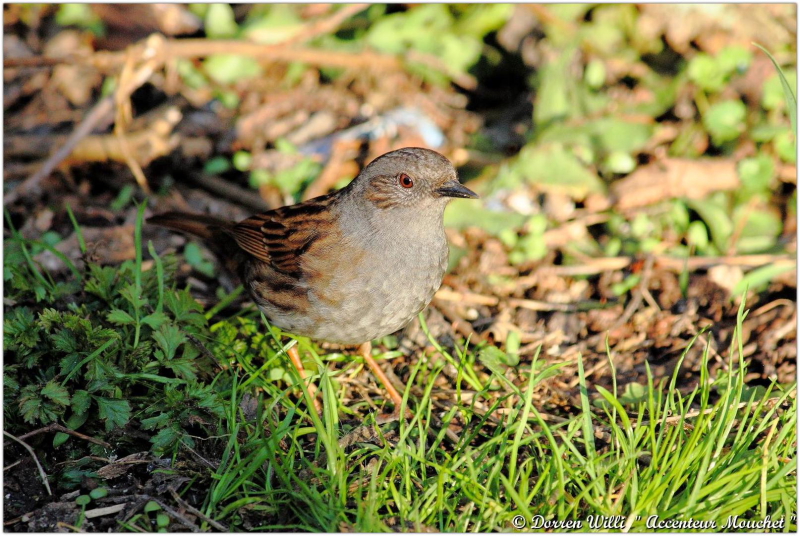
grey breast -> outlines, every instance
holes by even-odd
[[[391,333],[405,326],[428,304],[439,287],[447,265],[448,249],[441,221],[437,218],[417,234],[415,225],[405,228],[405,232],[391,221],[367,230],[343,236],[342,246],[324,256],[324,263],[319,258],[308,258],[308,267],[317,272],[325,265],[327,272],[309,292],[310,314],[298,329],[313,338],[344,344],[359,344]]]

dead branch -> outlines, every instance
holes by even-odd
[[[29,453],[33,459],[38,469],[40,476],[47,491],[49,495],[53,495],[49,484],[47,476],[34,451],[32,448],[19,438],[16,437],[9,433],[4,431],[4,435],[15,441],[26,449]]]
[[[67,428],[57,423],[53,423],[49,425],[26,433],[19,437],[20,441],[42,433],[46,433],[54,431],[64,433],[90,442],[102,446],[111,450],[111,445],[106,442]]]

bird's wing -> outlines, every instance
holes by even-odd
[[[251,217],[237,224],[232,228],[231,233],[239,246],[250,255],[273,266],[278,271],[298,277],[302,274],[301,263],[302,257],[316,240],[320,238],[332,226],[329,210],[333,199],[330,195],[314,199],[300,204],[284,207]]]

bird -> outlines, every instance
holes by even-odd
[[[170,212],[150,217],[147,223],[193,235],[205,241],[227,269],[238,275],[249,295],[270,323],[289,333],[341,345],[360,345],[358,352],[385,387],[398,412],[403,399],[371,356],[371,341],[402,329],[430,303],[447,270],[449,250],[443,224],[444,209],[451,199],[480,197],[459,182],[455,167],[445,156],[427,148],[409,147],[388,152],[374,159],[347,185],[338,191],[255,215],[236,223],[205,215]],[[288,353],[301,378],[307,378],[295,346]],[[318,409],[315,392],[308,387]]]

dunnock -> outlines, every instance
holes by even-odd
[[[152,217],[147,222],[194,235],[206,240],[229,269],[239,274],[252,298],[271,323],[289,332],[319,340],[348,345],[366,343],[402,328],[427,306],[440,285],[448,263],[448,248],[443,226],[443,212],[451,198],[478,198],[476,194],[459,183],[453,165],[436,151],[420,148],[405,148],[387,153],[371,162],[352,182],[339,191],[301,203],[276,209],[233,223],[206,216],[172,213]],[[387,388],[398,409],[401,398],[372,358],[368,346],[362,345],[361,353]],[[298,366],[299,358],[295,352],[292,360]]]

